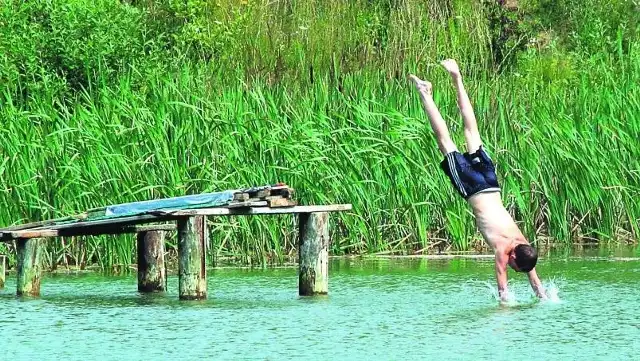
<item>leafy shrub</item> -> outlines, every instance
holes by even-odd
[[[505,6],[504,1],[486,0],[482,1],[486,13],[490,35],[490,42],[494,68],[498,70],[501,70],[511,65],[515,64],[518,54],[525,50],[529,41],[535,34],[539,28],[537,20],[529,16],[518,7],[509,7]]]
[[[526,8],[540,21],[544,28],[553,29],[557,33],[564,44],[567,48],[591,54],[603,51],[611,53],[622,51],[627,52],[629,48],[629,42],[638,38],[640,15],[640,0],[612,0],[608,1],[596,0],[568,0],[564,1],[544,0],[530,0],[523,3]]]
[[[0,12],[0,72],[0,82],[12,88],[19,89],[23,96],[30,96],[33,92],[52,87],[60,91],[67,89],[75,90],[88,87],[98,81],[108,81],[115,78],[117,74],[125,70],[151,51],[150,44],[146,42],[144,15],[138,8],[106,0],[61,0],[26,2],[15,0],[3,0]]]
[[[251,12],[253,2],[244,1],[223,3],[203,0],[161,0],[148,4],[141,4],[141,8],[148,12],[149,25],[153,30],[154,37],[166,39],[166,48],[178,56],[185,56],[197,60],[214,60],[224,56],[231,56],[245,35],[244,29],[257,19],[250,17],[257,14]]]

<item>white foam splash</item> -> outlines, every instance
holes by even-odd
[[[547,297],[544,301],[544,302],[551,303],[561,303],[562,301],[559,296],[560,289],[559,288],[555,280],[550,280],[545,283],[543,283],[544,289],[545,287],[545,292]]]
[[[500,304],[505,305],[517,305],[517,298],[514,290],[509,287],[504,296],[504,299],[501,299],[497,288],[492,282],[486,281],[484,283],[486,286],[490,296],[495,300],[500,302]]]
[[[498,290],[494,283],[486,280],[484,283],[487,288],[490,297],[496,301],[500,302],[501,305],[510,306],[537,301],[537,297],[533,293],[528,284],[521,283],[515,284],[508,283],[508,290],[503,299],[500,298]],[[555,304],[563,302],[562,301],[559,296],[560,289],[556,280],[549,280],[543,284],[547,298],[540,301],[542,302]]]
[[[484,281],[483,284],[485,285],[489,295],[490,296],[495,300],[499,300],[498,290],[497,289],[494,285],[494,284],[488,281]]]

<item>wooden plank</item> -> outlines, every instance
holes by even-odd
[[[244,192],[249,193],[251,197],[255,197],[255,196],[258,192],[265,191],[270,192],[270,190],[277,186],[274,185],[267,185],[263,186],[256,186],[248,188],[243,189],[240,191]],[[276,187],[285,186],[287,185],[285,185],[280,185]]]
[[[271,195],[271,190],[269,189],[262,189],[264,190],[259,190],[253,197],[260,199],[263,199]]]
[[[271,199],[267,201],[268,208],[269,207],[273,208],[284,207],[292,207],[297,205],[297,202],[293,200],[285,198],[279,197],[280,198]]]
[[[45,228],[55,229],[59,226],[66,228],[71,224],[59,225],[55,223],[74,221],[83,221],[89,219],[93,216],[103,215],[108,207],[97,207],[76,215],[69,216],[48,220],[33,222],[0,228],[0,233],[36,228]],[[263,200],[272,195],[278,195],[288,197],[293,193],[293,189],[285,185],[280,185],[276,186],[271,186],[257,187],[234,194],[234,201],[251,201],[251,198],[258,198],[255,200]],[[95,223],[89,224],[82,222],[76,222],[82,226],[93,226]],[[120,220],[125,219],[134,219],[136,216],[127,217],[117,218]],[[92,222],[99,222],[104,221],[118,223],[111,219]],[[262,205],[250,205],[256,207]],[[145,221],[146,218],[140,219]],[[147,213],[152,215],[152,212]]]
[[[46,226],[55,225],[55,223],[62,222],[77,220],[81,220],[86,219],[86,213],[76,215],[47,220],[27,223],[8,227],[0,228],[0,233],[5,232],[17,230],[21,230],[34,228]]]
[[[32,238],[41,238],[58,237],[58,231],[56,230],[42,229],[44,230],[21,230],[10,232],[2,232],[1,240],[6,241],[21,238],[29,239]]]
[[[0,242],[23,238],[27,239],[34,238],[47,238],[64,236],[68,237],[75,236],[80,236],[112,234],[137,233],[151,231],[172,231],[176,229],[176,225],[172,223],[173,224],[164,224],[137,226],[112,227],[110,226],[99,226],[87,228],[87,227],[64,229],[47,229],[27,230],[8,232],[0,232]]]
[[[291,189],[288,185],[284,184],[276,186],[269,187],[272,191],[276,191],[286,189]]]
[[[77,222],[69,224],[56,225],[21,231],[0,232],[0,241],[7,241],[20,238],[33,238],[67,236],[114,234],[138,232],[142,230],[128,227],[141,224],[174,220],[180,218],[200,215],[215,216],[246,215],[268,215],[325,212],[339,212],[352,210],[352,204],[321,205],[301,206],[273,208],[267,207],[267,201],[253,203],[248,207],[233,208],[221,207],[194,209],[168,210],[159,210],[149,214],[101,220]]]
[[[129,225],[141,224],[169,220],[165,217],[154,214],[145,214],[133,216],[113,218],[91,221],[76,222],[71,224],[55,225],[45,228],[59,230],[73,228],[92,227],[104,225],[117,226],[121,227]]]
[[[294,192],[292,188],[285,184],[280,185],[268,186],[245,189],[242,191],[249,194],[251,198],[265,199],[266,197],[273,196],[282,196],[288,199]]]
[[[235,193],[234,196],[233,201],[244,202],[248,201],[250,198],[250,197],[249,193]]]
[[[253,201],[249,202],[232,202],[226,207],[231,209],[238,208],[258,207],[262,207],[267,206],[267,202],[265,201]]]
[[[129,226],[123,227],[123,233],[134,233],[152,231],[169,231],[176,230],[176,223],[168,223],[166,224],[144,225]]]
[[[295,192],[296,191],[292,188],[286,187],[281,188],[272,189],[271,191],[271,195],[274,196],[280,196],[286,198],[292,198],[292,197]]]
[[[309,213],[324,212],[339,212],[352,210],[352,204],[338,204],[336,205],[325,205],[303,206],[298,206],[282,208],[256,207],[235,209],[223,208],[211,208],[180,210],[167,210],[161,211],[163,216],[178,217],[201,215],[214,216],[239,215],[264,215],[287,214]]]

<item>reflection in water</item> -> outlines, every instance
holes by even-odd
[[[497,303],[492,259],[391,259],[369,260],[341,259],[330,263],[330,296],[309,298],[297,296],[297,274],[295,268],[257,271],[219,269],[209,272],[209,300],[195,302],[177,301],[177,278],[170,277],[167,294],[137,294],[135,275],[124,277],[106,277],[94,274],[49,276],[44,279],[41,299],[19,299],[15,297],[15,278],[9,276],[7,287],[0,291],[0,319],[2,359],[129,360],[151,359],[212,360],[266,359],[277,360],[356,359],[379,360],[470,359],[513,359],[513,351],[504,345],[521,345],[524,340],[536,347],[516,347],[519,357],[550,360],[574,359],[578,355],[589,355],[588,359],[630,359],[640,351],[636,341],[640,328],[636,315],[640,302],[635,295],[640,273],[640,261],[613,262],[602,258],[542,258],[538,271],[552,299],[560,302],[539,302],[529,288],[526,276],[510,272],[510,286],[516,303],[505,306]]]

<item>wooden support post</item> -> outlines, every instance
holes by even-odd
[[[6,256],[4,255],[0,255],[0,289],[4,288],[5,284],[6,268]]]
[[[17,239],[17,296],[40,296],[41,272],[40,256],[41,250],[41,243],[40,239],[35,238],[33,239]]]
[[[143,293],[162,292],[166,291],[166,285],[167,283],[165,261],[164,257],[165,251],[165,231],[145,231],[137,233],[137,250],[138,272],[138,291]]]
[[[328,294],[328,248],[329,244],[328,213],[300,213],[299,218],[299,295],[304,296]]]
[[[206,251],[209,239],[206,223],[206,217],[202,216],[180,218],[177,222],[178,236],[179,278],[179,298],[182,300],[198,300],[207,298],[206,261]]]

